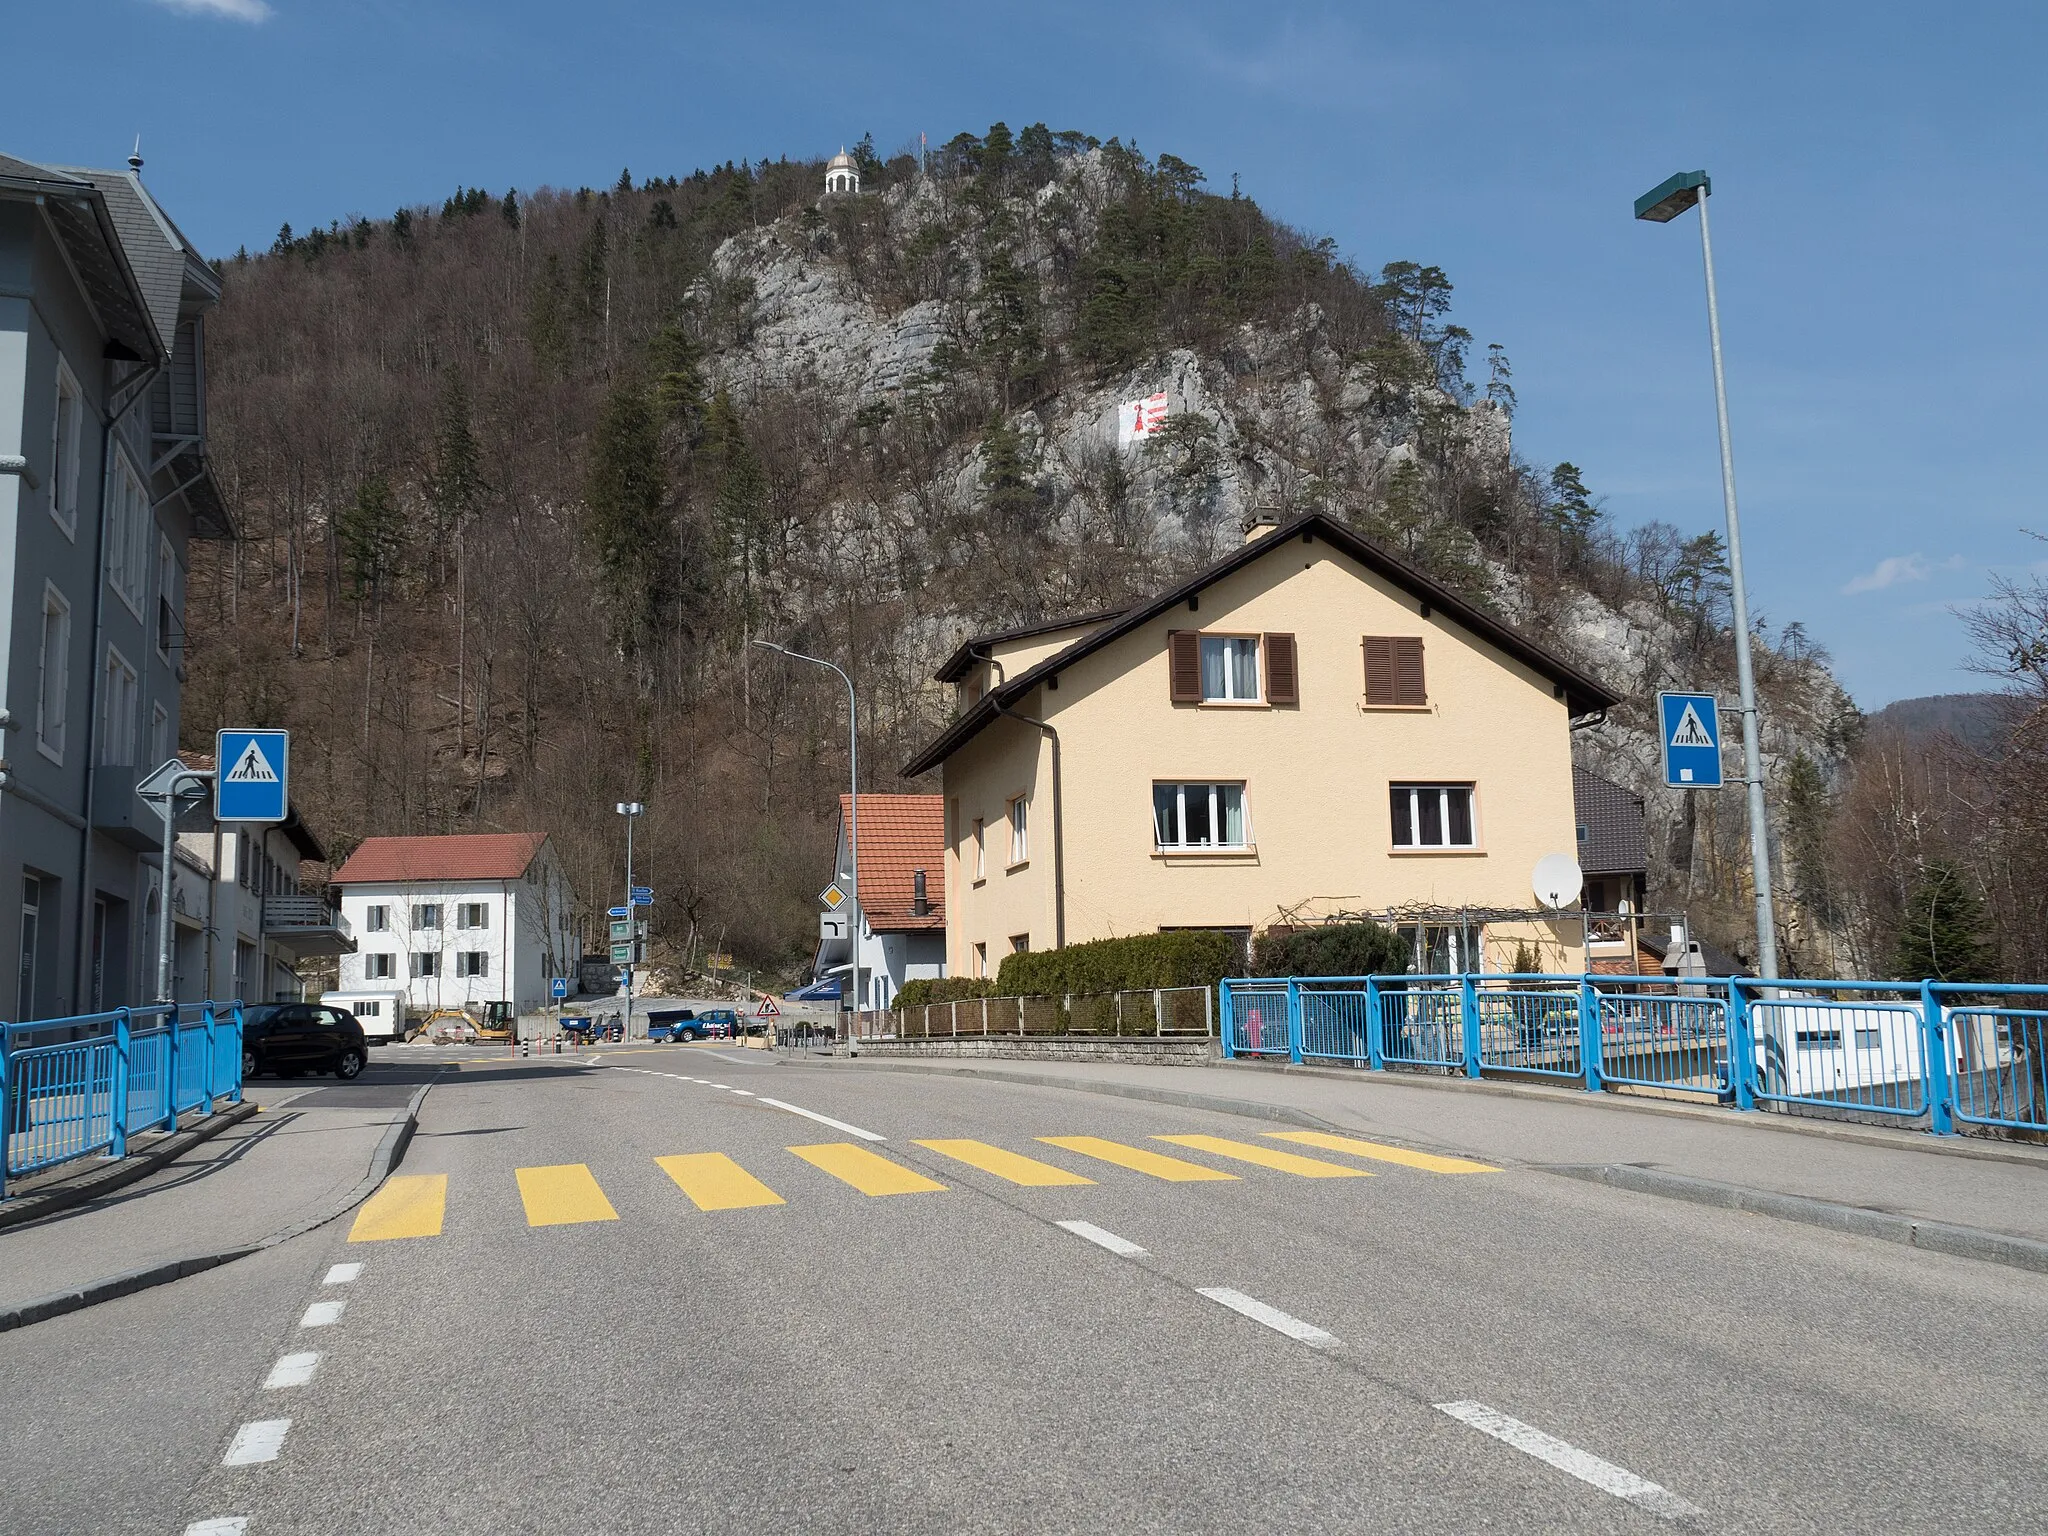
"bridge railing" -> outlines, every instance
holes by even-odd
[[[0,1024],[0,1191],[4,1199],[7,1180],[90,1156],[126,1157],[130,1135],[156,1127],[173,1131],[182,1115],[195,1111],[211,1114],[218,1103],[242,1101],[242,1004],[236,1000],[182,1005],[158,1004],[56,1019]]]
[[[1471,974],[1231,979],[1219,986],[1221,1048],[1228,1057],[1570,1083],[1591,1091],[1644,1092],[1754,1109],[1914,1125],[1931,1131],[2048,1132],[2048,984],[2040,985],[1595,975]]]

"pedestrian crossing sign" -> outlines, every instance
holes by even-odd
[[[219,822],[282,823],[289,816],[288,767],[288,733],[283,730],[219,730],[216,735],[215,817]]]
[[[1659,717],[1665,785],[1685,789],[1718,788],[1723,783],[1717,701],[1714,695],[1666,692],[1659,695]]]

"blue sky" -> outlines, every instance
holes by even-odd
[[[1457,284],[1456,318],[1514,362],[1519,447],[1541,463],[1571,458],[1622,524],[1661,517],[1692,531],[1720,525],[1720,498],[1696,225],[1635,224],[1630,200],[1677,169],[1710,169],[1735,454],[1753,602],[1774,624],[1802,620],[1861,703],[1975,687],[1955,606],[1982,596],[1989,574],[2048,561],[2040,472],[2041,272],[2046,10],[2018,3],[1680,4],[1667,0],[1465,0],[1457,6],[1240,4],[825,7],[779,0],[720,6],[598,0],[64,0],[15,7],[6,25],[17,69],[0,104],[0,149],[34,159],[117,163],[140,131],[151,186],[209,254],[266,244],[277,228],[440,199],[457,185],[600,184],[738,158],[825,153],[871,129],[879,146],[1037,119],[1178,154],[1302,228],[1330,235],[1365,268],[1402,257],[1443,266]]]

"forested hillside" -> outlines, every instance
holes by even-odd
[[[1653,525],[1620,536],[1573,465],[1529,466],[1513,452],[1511,364],[1451,321],[1447,275],[1412,260],[1382,260],[1374,277],[1178,160],[1078,134],[997,126],[918,161],[860,150],[862,194],[821,198],[822,164],[782,160],[572,191],[458,192],[440,206],[279,235],[272,250],[229,260],[209,361],[218,461],[246,538],[195,557],[185,731],[195,742],[221,722],[287,724],[299,733],[297,795],[338,855],[367,834],[535,827],[557,836],[583,898],[601,907],[619,879],[618,799],[645,800],[640,852],[662,939],[792,968],[808,953],[845,752],[838,680],[750,647],[764,636],[842,660],[860,683],[863,786],[885,790],[948,707],[928,676],[965,631],[1128,601],[1235,544],[1247,513],[1324,507],[1389,542],[1593,668],[1631,701],[1579,741],[1588,760],[1641,789],[1653,778],[1648,704],[1657,687],[1714,685],[1733,671],[1720,538]],[[1745,950],[1746,862],[1739,800],[1653,795],[1656,900]],[[1795,625],[1764,635],[1760,663],[1774,769],[1801,755],[1831,775],[1857,717]],[[1174,401],[1168,429],[1137,451],[1115,447],[1114,404],[1160,390]]]

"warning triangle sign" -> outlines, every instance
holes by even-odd
[[[229,783],[259,783],[276,784],[280,778],[256,741],[251,740],[247,745],[234,766],[226,776]]]
[[[772,998],[764,998],[758,1010],[757,1017],[775,1017],[780,1015],[780,1009],[776,1005]]]
[[[1694,705],[1687,703],[1670,739],[1670,746],[1678,748],[1712,748],[1716,744],[1706,729]]]

